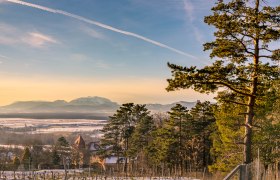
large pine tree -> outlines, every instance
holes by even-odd
[[[153,122],[152,121],[152,117],[150,116],[150,112],[146,109],[145,105],[140,105],[131,103],[127,103],[122,105],[116,112],[113,116],[110,117],[108,122],[103,128],[102,132],[104,132],[104,136],[101,140],[101,144],[103,148],[102,152],[103,156],[112,156],[123,157],[125,161],[124,164],[124,171],[127,172],[128,168],[128,160],[137,156],[137,155],[144,147],[147,143],[149,134],[152,129]]]
[[[214,33],[215,41],[204,44],[204,49],[211,51],[210,57],[218,59],[213,64],[200,69],[194,66],[188,67],[184,67],[173,64],[168,64],[172,72],[172,79],[168,79],[169,85],[166,90],[170,91],[182,88],[191,88],[202,93],[216,92],[227,88],[227,93],[220,93],[218,98],[226,102],[240,105],[246,107],[243,113],[245,115],[244,162],[246,164],[252,162],[252,132],[254,125],[254,113],[257,107],[257,101],[261,99],[265,91],[270,87],[273,80],[279,78],[279,70],[274,62],[280,60],[280,49],[271,48],[271,43],[280,39],[280,6],[274,7],[266,5],[270,2],[264,2],[260,0],[233,0],[225,2],[223,0],[219,0],[214,8],[212,8],[213,14],[204,18],[206,23],[213,26],[218,30]]]

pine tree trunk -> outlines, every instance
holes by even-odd
[[[252,142],[252,125],[254,114],[254,110],[256,98],[257,90],[258,79],[258,75],[259,55],[259,31],[260,30],[256,29],[254,41],[254,63],[253,61],[254,66],[254,70],[252,74],[252,80],[251,91],[250,93],[251,95],[248,100],[248,104],[246,120],[245,127],[245,135],[244,142],[245,146],[244,151],[244,164],[248,164],[252,162],[252,154],[251,150]],[[259,0],[255,0],[255,17],[256,17],[255,21],[258,26],[259,23],[258,17],[259,11]]]
[[[127,165],[128,166],[127,149],[128,151],[128,138],[126,138],[125,147],[126,151],[125,160],[124,168],[124,172],[127,178],[128,169]]]
[[[251,144],[252,146],[252,123],[254,114],[253,111],[253,105],[255,100],[254,99],[256,98],[251,98],[250,96],[249,101],[249,107],[247,109],[247,113],[245,129],[245,135],[244,142],[245,146],[244,151],[244,163],[247,164],[251,163],[252,161]]]

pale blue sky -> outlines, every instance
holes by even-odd
[[[210,14],[215,1],[203,0],[30,0],[26,2],[64,11],[128,32],[143,36],[157,42],[152,43],[130,36],[99,27],[73,18],[5,1],[0,0],[0,78],[3,83],[0,87],[0,93],[6,97],[0,103],[5,104],[17,100],[47,100],[64,99],[68,100],[83,96],[103,96],[118,102],[152,103],[150,102],[168,103],[180,100],[191,101],[198,99],[203,99],[211,100],[213,96],[200,95],[191,91],[181,91],[168,94],[164,89],[167,85],[166,80],[171,75],[166,63],[170,62],[185,65],[195,65],[201,67],[210,63],[208,56],[209,52],[203,52],[202,44],[213,39],[212,35],[214,30],[203,22],[203,17]],[[156,43],[161,43],[175,49],[175,51],[156,45]],[[174,51],[184,52],[187,56],[179,53]],[[276,5],[276,0],[271,1]]]

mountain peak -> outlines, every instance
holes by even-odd
[[[19,113],[26,112],[30,113],[43,112],[69,112],[82,113],[107,112],[112,113],[116,111],[120,106],[117,102],[113,102],[109,99],[103,97],[95,96],[88,96],[86,97],[81,97],[73,100],[69,102],[62,100],[58,100],[50,102],[51,101],[20,101],[6,106],[0,107],[0,113],[8,113],[6,112],[12,113],[21,112]],[[176,104],[180,104],[189,108],[188,109],[192,108],[196,103],[195,102],[180,101],[175,103],[167,104],[157,104],[159,103],[151,104],[146,104],[147,108],[153,112],[166,112],[170,110]]]
[[[70,104],[83,105],[96,105],[109,104],[113,103],[118,104],[114,102],[113,102],[110,100],[106,98],[95,96],[89,96],[87,97],[83,97],[75,99],[69,102]]]
[[[64,100],[56,100],[54,101],[53,102],[53,103],[57,103],[66,104],[68,102]]]

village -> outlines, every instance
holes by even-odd
[[[144,180],[147,179],[157,179],[154,173],[147,174],[143,169],[139,172],[127,173],[123,172],[124,166],[124,157],[111,156],[103,157],[99,154],[102,150],[99,141],[90,142],[86,143],[80,134],[70,146],[64,137],[59,138],[56,145],[34,145],[30,147],[26,147],[18,145],[10,146],[0,146],[0,180],[13,180],[28,179],[49,180],[47,179],[55,180],[66,179],[70,180],[81,179],[85,180],[96,179],[128,179],[133,177],[137,177]],[[162,172],[158,177],[158,179],[175,179],[196,180],[193,178],[181,177],[179,173],[171,175],[170,173]],[[107,147],[106,151],[109,150],[113,147]],[[131,159],[128,163],[134,163]],[[40,158],[44,161],[39,161]],[[124,173],[119,173],[120,171]],[[41,157],[38,156],[45,156]]]
[[[80,134],[73,143],[69,144],[64,137],[60,137],[55,145],[34,145],[30,147],[16,146],[4,146],[0,147],[0,179],[9,179],[8,177],[15,179],[23,179],[31,177],[39,177],[43,179],[59,179],[66,174],[74,179],[77,177],[85,177],[85,175],[90,176],[99,174],[100,177],[110,174],[112,175],[114,170],[118,168],[122,163],[123,158],[115,156],[103,157],[99,155],[101,148],[98,141],[92,142],[85,142],[82,136]]]
[[[98,151],[102,151],[98,141],[86,143],[80,134],[76,139],[71,145],[66,141],[64,137],[58,138],[57,144],[53,145],[33,145],[30,147],[24,147],[19,145],[3,146],[0,147],[1,151],[0,157],[1,161],[1,170],[5,169],[10,170],[39,170],[43,167],[46,169],[50,169],[53,165],[64,168],[65,164],[68,169],[70,167],[81,168],[96,164],[100,166],[104,171],[106,168],[106,166],[112,167],[117,164],[117,158],[121,163],[121,158],[119,157],[113,156],[102,158],[98,155]],[[39,157],[33,157],[34,155],[38,155],[39,152],[43,154],[47,152],[52,152],[52,163],[45,163],[38,161]],[[17,159],[20,159],[20,157],[27,159],[22,159],[21,158],[22,163],[18,164]],[[61,155],[61,159],[57,157]],[[20,154],[21,150],[23,154]],[[13,167],[15,169],[9,169]],[[28,159],[29,162],[25,160]],[[27,169],[24,167],[28,167]],[[28,165],[25,164],[28,163]]]

